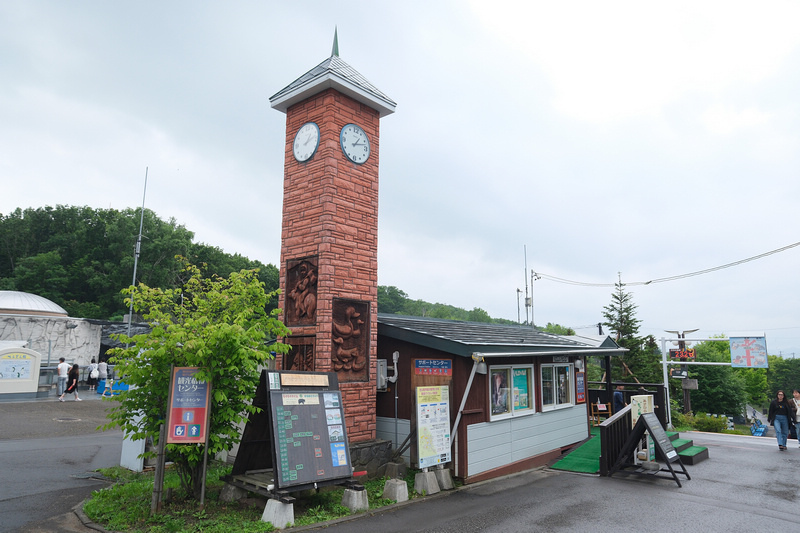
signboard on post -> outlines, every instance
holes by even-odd
[[[729,337],[731,357],[731,367],[757,368],[768,368],[767,350],[765,336],[759,336],[737,337],[733,336]]]
[[[449,387],[445,386],[416,387],[417,413],[418,455],[419,469],[446,463],[451,460],[450,420],[449,409]]]
[[[669,349],[669,356],[672,358],[677,358],[683,360],[695,360],[695,349]]]
[[[173,367],[172,372],[168,405],[167,438],[167,444],[178,444],[205,443],[208,430],[208,423],[210,392],[210,383],[199,380],[195,377],[201,368],[195,367]]]

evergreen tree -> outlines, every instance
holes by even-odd
[[[642,338],[638,336],[640,320],[635,315],[637,307],[633,302],[633,295],[624,289],[625,285],[620,281],[615,284],[611,305],[604,306],[603,315],[606,321],[602,324],[608,327],[617,342],[620,346],[629,350],[621,359],[621,365],[613,365],[612,380],[635,381],[642,383],[663,383],[663,375],[660,362],[660,351],[654,338],[650,336]]]

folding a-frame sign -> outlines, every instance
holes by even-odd
[[[349,484],[353,471],[350,460],[343,406],[336,373],[276,371],[264,370],[252,404],[261,410],[251,415],[245,428],[231,475],[226,477],[227,482],[252,491],[260,487],[267,490],[257,492],[267,495],[277,495],[287,504],[282,494],[334,484]],[[251,475],[267,474],[270,479],[262,483]]]
[[[621,451],[618,459],[607,475],[612,476],[616,471],[660,477],[673,478],[680,488],[682,485],[676,474],[684,474],[687,479],[691,479],[677,452],[674,448],[669,438],[654,413],[644,413],[639,418]],[[665,462],[667,467],[657,470],[646,470],[633,462],[633,457],[638,445],[646,431],[653,439],[655,446],[657,460]],[[674,462],[680,466],[680,472],[676,472],[673,466]],[[658,472],[669,472],[671,476],[660,476]],[[629,468],[635,468],[635,470],[624,470]]]

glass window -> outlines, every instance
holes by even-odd
[[[570,406],[573,404],[572,368],[572,364],[546,364],[541,366],[542,384],[542,409],[546,410]]]
[[[531,364],[523,366],[492,366],[489,373],[490,387],[491,420],[495,420],[534,412],[534,397],[532,383],[533,368]]]

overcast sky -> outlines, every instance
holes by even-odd
[[[749,332],[766,332],[769,353],[800,356],[800,246],[705,275],[646,285],[636,283],[710,269],[797,243],[800,188],[800,2],[589,2],[415,1],[202,2],[12,1],[0,2],[0,211],[60,204],[122,209],[141,206],[145,169],[149,167],[146,207],[195,231],[196,240],[275,265],[279,263],[285,115],[271,108],[268,98],[331,55],[334,27],[338,27],[340,56],[398,104],[396,113],[381,120],[380,160],[379,284],[397,286],[411,298],[486,310],[492,317],[525,320],[524,291],[533,291],[535,324],[557,323],[593,334],[619,277],[630,286],[643,334],[668,337],[664,330],[701,329],[690,337]],[[531,289],[530,270],[543,274]],[[577,285],[553,281],[552,276],[582,283]]]

